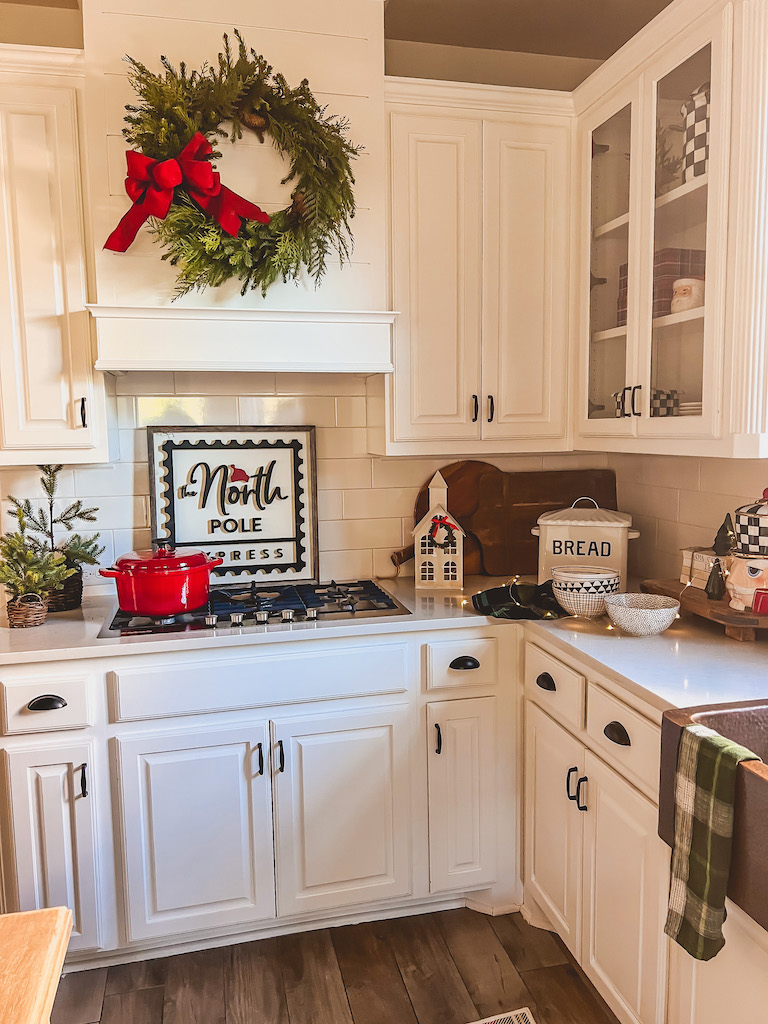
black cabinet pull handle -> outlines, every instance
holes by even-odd
[[[440,725],[436,723],[435,726],[437,736],[435,752],[438,756],[442,751],[442,735]]]
[[[29,711],[36,712],[62,709],[67,706],[67,702],[60,696],[52,694],[46,694],[35,697],[28,703],[27,708]]]
[[[260,741],[256,746],[258,757],[258,761],[259,769],[256,776],[262,776],[264,773],[264,759],[262,743]]]
[[[81,797],[87,798],[88,794],[87,783],[87,763],[83,763],[80,767],[80,785]]]
[[[459,656],[452,660],[449,665],[449,669],[460,670],[475,670],[480,668],[480,664],[479,660],[472,656]]]
[[[86,410],[86,397],[82,397],[80,403],[80,415],[82,428],[87,428]]]
[[[577,781],[575,798],[578,810],[585,812],[589,809],[586,804],[581,802],[581,788],[583,784],[588,782],[588,777],[582,776]]]
[[[624,746],[631,746],[631,740],[625,727],[619,721],[611,721],[605,727],[603,731],[605,736],[611,741],[616,744]]]
[[[478,421],[479,415],[479,399],[477,394],[472,394],[473,405],[473,409],[472,422],[474,423]]]
[[[536,685],[540,688],[548,691],[555,692],[556,690],[556,683],[550,673],[546,672],[541,672],[536,679]]]
[[[488,396],[489,408],[488,423],[491,423],[493,421],[495,412],[495,406],[494,397],[491,395]]]
[[[285,756],[283,742],[280,738],[277,742],[279,753],[278,772],[283,773],[285,769]]]
[[[566,780],[566,794],[569,800],[576,801],[577,797],[576,793],[571,793],[571,779],[573,775],[578,772],[578,766],[573,766],[568,769]]]
[[[623,388],[621,398],[621,413],[622,417],[627,418],[631,417],[632,414],[631,411],[627,411],[627,392],[631,392],[632,389],[630,385]]]
[[[637,385],[632,387],[631,392],[631,412],[633,416],[640,417],[641,413],[636,407],[636,397],[637,393],[641,390],[642,385]]]

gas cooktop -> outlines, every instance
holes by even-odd
[[[194,611],[167,618],[158,618],[135,616],[118,609],[110,623],[106,622],[98,636],[105,637],[174,633],[214,629],[218,626],[239,629],[253,626],[264,628],[296,622],[310,622],[365,618],[410,613],[405,607],[371,580],[342,583],[332,582],[325,584],[288,584],[258,587],[255,583],[212,586],[208,604]]]

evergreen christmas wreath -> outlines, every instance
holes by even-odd
[[[165,248],[162,258],[178,269],[177,296],[236,278],[242,282],[241,294],[259,287],[264,295],[275,281],[296,279],[304,266],[317,284],[323,276],[329,255],[335,251],[343,265],[353,250],[350,223],[355,211],[351,162],[361,151],[347,137],[347,120],[326,113],[313,96],[306,79],[295,89],[235,32],[238,48],[234,57],[227,34],[215,67],[207,65],[190,73],[182,62],[177,69],[163,56],[164,73],[157,74],[129,56],[130,80],[142,103],[126,107],[124,136],[132,148],[126,154],[128,170],[125,186],[133,205],[105,243],[105,248],[125,252],[146,219]],[[246,130],[255,131],[261,143],[268,134],[277,150],[291,163],[282,183],[294,183],[290,206],[270,216],[223,185],[211,162],[222,156],[211,144],[229,136],[234,144]]]

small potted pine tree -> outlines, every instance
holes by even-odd
[[[53,612],[77,609],[82,604],[83,582],[82,565],[95,565],[105,548],[99,545],[99,533],[87,538],[74,531],[77,524],[95,522],[98,507],[85,507],[81,500],[72,501],[63,508],[57,508],[58,475],[62,469],[62,465],[41,465],[41,486],[47,499],[46,503],[36,509],[28,498],[21,501],[9,494],[8,499],[12,506],[9,514],[16,515],[20,510],[27,521],[30,532],[35,535],[29,542],[47,552],[57,552],[64,556],[67,567],[72,570],[62,588],[50,593],[49,610]],[[57,539],[56,527],[62,527],[72,534],[63,540]]]
[[[22,509],[17,509],[15,513],[19,529],[0,537],[0,583],[8,594],[7,611],[9,626],[13,628],[41,625],[45,621],[48,611],[49,595],[63,586],[66,579],[75,571],[67,567],[64,556],[59,552],[48,550],[27,535],[27,521]]]

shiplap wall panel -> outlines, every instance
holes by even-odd
[[[386,187],[383,98],[383,14],[381,0],[338,0],[331,6],[296,0],[284,5],[225,0],[215,8],[215,19],[200,1],[168,0],[158,15],[157,5],[146,0],[83,0],[92,214],[96,258],[97,302],[126,305],[169,304],[173,299],[175,271],[160,261],[160,250],[145,229],[126,255],[103,252],[103,241],[129,206],[124,190],[126,145],[121,135],[125,104],[134,100],[123,58],[127,52],[151,67],[160,68],[160,54],[193,67],[216,59],[224,33],[240,27],[248,42],[294,85],[306,76],[319,102],[349,119],[351,139],[366,149],[354,165],[359,213],[353,222],[355,248],[352,264],[342,269],[333,261],[320,289],[311,280],[273,286],[266,299],[254,291],[240,297],[238,282],[178,300],[178,304],[268,308],[381,309],[386,307],[385,191]],[[291,187],[279,185],[287,167],[268,141],[262,147],[253,135],[232,146],[222,139],[222,159],[216,164],[226,185],[270,211],[286,206]]]

